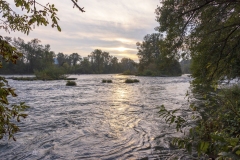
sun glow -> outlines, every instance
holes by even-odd
[[[127,48],[123,47],[117,47],[119,48],[115,48],[120,52],[123,52],[127,50]]]

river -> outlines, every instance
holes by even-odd
[[[190,78],[185,75],[178,77],[141,77],[117,75],[111,75],[75,75],[69,76],[77,78],[77,87],[65,86],[66,82],[61,80],[57,81],[17,81],[9,79],[9,84],[15,89],[19,97],[9,99],[15,102],[23,101],[31,107],[25,112],[30,115],[19,124],[21,131],[15,135],[17,141],[9,140],[6,137],[0,141],[0,159],[18,160],[53,159],[87,159],[91,160],[98,159],[118,159],[122,160],[131,159],[169,159],[176,151],[170,148],[169,141],[172,136],[179,136],[173,127],[169,127],[158,115],[158,106],[164,104],[167,109],[188,108],[187,100],[185,96],[189,86]],[[140,80],[140,83],[128,84],[123,83],[126,78],[136,78]],[[101,83],[102,79],[111,79],[114,83]]]

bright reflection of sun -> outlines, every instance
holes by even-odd
[[[127,99],[129,95],[128,96],[129,92],[128,94],[127,90],[124,89],[119,87],[119,89],[118,87],[113,95],[113,99],[116,101],[121,102]]]
[[[111,137],[118,138],[116,139],[120,141],[122,140],[126,141],[126,134],[130,134],[133,130],[138,125],[142,118],[138,118],[134,111],[135,111],[135,108],[131,105],[128,103],[136,101],[133,98],[134,89],[132,86],[123,84],[123,83],[126,78],[126,76],[120,75],[115,75],[112,77],[114,80],[114,82],[109,91],[111,96],[109,98],[110,106],[105,108],[104,113],[104,118],[102,122],[107,126],[110,128],[106,130]]]
[[[123,96],[123,99],[126,95],[124,91],[120,91],[119,94],[119,95],[122,99]]]
[[[123,88],[119,88],[121,87],[117,88],[117,89],[114,96],[115,96],[119,99],[120,97],[120,99],[125,98],[123,99],[127,98],[128,94],[127,90],[126,90]]]
[[[114,78],[116,79],[115,82],[116,86],[115,84],[113,88],[112,89],[113,93],[112,94],[112,99],[115,103],[119,105],[120,103],[121,105],[117,108],[122,108],[122,103],[126,101],[128,101],[128,99],[130,96],[130,90],[129,90],[131,87],[130,88],[125,86],[126,85],[122,85],[122,84],[126,77],[125,77],[121,75],[118,75]]]

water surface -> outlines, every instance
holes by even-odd
[[[122,159],[166,159],[173,155],[173,151],[169,145],[169,140],[172,136],[176,136],[175,130],[164,123],[164,122],[158,115],[158,106],[163,104],[169,109],[183,108],[187,107],[185,95],[188,88],[190,79],[186,76],[178,77],[140,77],[117,75],[73,75],[79,79],[76,80],[77,86],[73,87],[65,86],[66,81],[19,81],[9,80],[9,84],[16,89],[18,97],[13,99],[15,101],[25,101],[31,108],[26,112],[30,115],[19,124],[21,131],[16,136],[17,142],[7,140],[6,138],[0,141],[0,159],[25,159],[29,160],[38,159]],[[123,83],[126,78],[136,78],[140,80],[140,83],[130,84]],[[112,79],[113,83],[101,83],[102,79]]]

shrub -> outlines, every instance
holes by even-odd
[[[112,83],[112,80],[103,79],[102,82],[103,83]]]
[[[132,80],[135,82],[133,83],[138,83],[140,81],[137,79]]]
[[[43,69],[45,70],[39,71],[34,71],[34,73],[37,79],[42,80],[57,80],[64,79],[67,77],[63,74],[65,74],[65,70],[61,67],[51,66],[50,67]]]
[[[129,70],[124,71],[122,74],[125,75],[134,75],[134,73]]]
[[[153,76],[155,74],[150,70],[145,70],[143,73],[144,76]]]
[[[112,80],[107,80],[107,83],[112,83]]]
[[[76,86],[76,82],[74,81],[69,81],[71,80],[67,81],[66,86]]]
[[[140,81],[136,79],[127,79],[126,78],[125,83],[138,83]]]
[[[144,70],[143,72],[139,72],[135,75],[140,76],[161,76],[161,75],[153,71],[149,70]]]
[[[191,153],[194,151],[198,151],[198,156],[202,156],[207,155],[213,159],[240,159],[240,141],[239,137],[240,133],[240,90],[239,86],[235,86],[227,88],[215,89],[203,94],[202,100],[190,105],[190,109],[192,110],[192,122],[183,117],[177,115],[174,113],[178,110],[169,111],[162,105],[159,112],[161,117],[163,117],[167,123],[171,124],[175,124],[177,131],[182,131],[186,126],[191,128],[190,129],[187,135],[182,137],[173,139],[172,143],[180,148],[184,148]],[[200,93],[197,94],[200,96]]]

